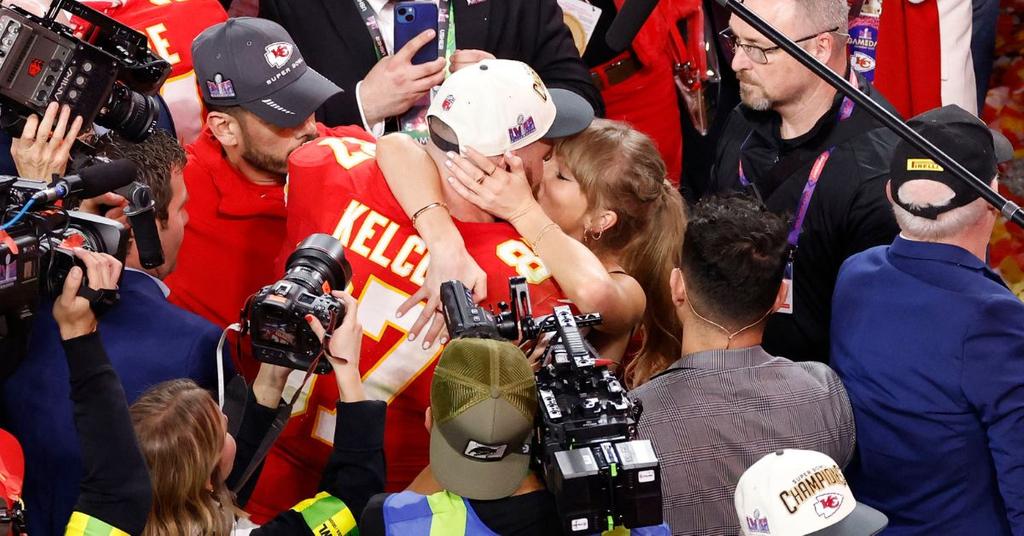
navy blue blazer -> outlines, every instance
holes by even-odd
[[[3,426],[19,439],[25,452],[26,468],[24,491],[29,533],[38,536],[63,534],[78,495],[82,468],[70,394],[68,365],[49,303],[41,303],[37,310],[26,358],[2,386]],[[215,391],[217,379],[215,354],[220,332],[213,324],[168,302],[155,280],[140,271],[125,271],[120,286],[121,301],[100,319],[99,332],[113,366],[123,384],[128,402],[133,402],[149,387],[170,379],[191,378],[202,386]],[[230,358],[225,351],[226,364],[230,368]]]
[[[891,246],[877,247],[851,257],[841,268],[833,300],[831,362],[845,385],[854,411],[857,438],[856,456],[845,472],[857,500],[881,510],[891,521],[884,535],[1024,535],[1024,305],[980,259],[960,247],[897,238]]]

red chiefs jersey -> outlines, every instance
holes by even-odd
[[[331,233],[342,242],[353,273],[349,291],[359,300],[359,319],[364,331],[360,366],[368,398],[388,401],[385,449],[389,490],[402,490],[428,462],[428,435],[424,427],[424,411],[428,407],[432,372],[442,347],[422,348],[422,337],[410,342],[405,334],[419,314],[421,305],[401,318],[394,317],[397,306],[423,285],[429,257],[424,243],[393,196],[374,158],[375,144],[363,130],[354,127],[348,136],[321,138],[292,153],[289,166],[287,243],[293,246],[314,232]],[[255,521],[262,522],[315,492],[332,447],[335,430],[335,404],[339,397],[333,375],[317,376],[296,402],[291,420],[269,454],[259,482],[247,506]],[[508,278],[520,274],[529,280],[535,313],[548,314],[562,295],[547,270],[509,223],[457,223],[469,252],[488,275],[488,301],[491,306],[508,299]],[[285,398],[293,393],[303,373],[292,373]]]
[[[179,140],[184,144],[192,143],[198,135],[203,125],[202,104],[195,77],[191,55],[191,43],[200,33],[209,27],[227,20],[227,14],[218,0],[86,0],[86,4],[135,29],[147,36],[150,49],[170,63],[173,71],[159,92],[168,104]]]

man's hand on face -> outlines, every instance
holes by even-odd
[[[411,64],[414,54],[433,39],[436,31],[429,29],[416,36],[394,55],[382,58],[371,70],[362,81],[359,88],[359,97],[367,123],[371,125],[405,112],[432,88],[443,83],[444,77],[445,58],[418,65]]]

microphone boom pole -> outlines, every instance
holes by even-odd
[[[965,182],[984,199],[1000,211],[1004,217],[1024,228],[1024,213],[1019,206],[988,186],[988,182],[991,178],[982,179],[977,177],[910,127],[905,122],[854,87],[842,76],[827,67],[752,11],[739,0],[715,0],[721,5],[729,10],[833,87],[862,107],[874,117],[914,147],[932,157],[934,161],[943,167],[950,170],[954,176]]]

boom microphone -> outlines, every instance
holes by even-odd
[[[620,53],[628,48],[658,3],[658,0],[626,0],[605,35],[605,40],[609,47],[616,53]]]
[[[122,159],[91,166],[81,169],[77,175],[71,175],[61,178],[51,187],[38,192],[31,197],[36,204],[49,203],[74,195],[86,199],[98,196],[125,186],[133,182],[137,174],[137,167],[132,161]]]

